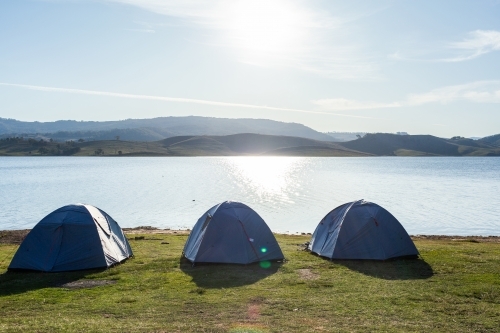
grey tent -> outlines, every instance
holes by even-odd
[[[227,201],[216,205],[209,210],[197,221],[186,242],[183,255],[193,263],[220,263],[247,264],[255,262],[279,260],[285,259],[273,234],[263,219],[251,208],[239,202]]]
[[[109,267],[126,259],[133,255],[131,248],[120,226],[105,212],[93,206],[80,204],[61,207],[44,218],[31,230],[22,243],[10,263],[9,270],[34,270],[48,272],[56,272]]]
[[[321,256],[333,259],[359,259],[382,260],[399,257],[418,257],[418,251],[406,231],[396,218],[386,210],[375,203],[360,200],[341,205],[330,212],[321,220],[313,234],[308,249]]]

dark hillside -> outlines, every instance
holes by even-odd
[[[478,140],[475,140],[467,138],[460,137],[458,138],[454,137],[456,138],[447,139],[445,140],[453,144],[455,144],[465,146],[480,148],[484,148],[488,146],[489,148],[489,145],[484,145],[486,144]]]
[[[160,140],[159,143],[163,145],[165,147],[190,139],[196,136],[188,135],[190,136],[178,136],[170,137],[166,139]]]
[[[335,148],[336,150],[347,151],[344,147],[340,147],[334,143],[320,141],[303,138],[284,136],[276,136],[247,133],[245,134],[239,134],[224,136],[182,136],[170,138],[160,141],[162,145],[171,151],[178,153],[190,151],[199,153],[204,152],[209,154],[232,155],[244,155],[261,154],[283,148],[302,147],[318,147]]]
[[[449,143],[442,139],[428,135],[406,135],[384,134],[379,133],[375,134],[368,134],[360,139],[340,144],[343,146],[352,149],[377,155],[395,155],[397,150],[402,149],[428,153],[438,155],[459,156],[458,146]]]
[[[257,154],[281,148],[304,146],[335,146],[335,144],[321,141],[312,140],[304,138],[286,136],[282,136],[260,135],[247,133],[245,134],[239,134],[217,137],[217,140],[223,143],[235,152],[245,154]]]
[[[260,155],[273,156],[290,156],[323,157],[338,157],[345,156],[354,157],[369,156],[373,156],[373,155],[365,153],[343,149],[325,146],[300,146],[296,147],[281,148],[263,153]]]
[[[170,155],[187,156],[226,156],[237,155],[215,137],[201,136],[195,136],[185,140],[181,140],[166,147]]]
[[[356,140],[339,144],[347,148],[376,155],[387,156],[401,155],[408,156],[487,156],[500,155],[500,150],[493,148],[486,144],[469,139],[444,139],[428,135],[400,135],[376,133],[378,134],[368,134],[361,138]]]
[[[477,141],[495,146],[500,147],[500,134],[496,134],[496,135],[489,136],[478,140]]]

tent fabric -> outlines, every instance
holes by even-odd
[[[358,259],[385,260],[400,257],[416,257],[419,253],[409,235],[397,219],[389,212],[377,204],[362,200],[358,200],[340,206],[331,211],[321,220],[313,234],[308,249],[321,256],[333,259]]]
[[[253,209],[239,202],[227,201],[214,206],[201,216],[193,228],[184,247],[184,256],[193,263],[221,263],[244,264],[263,261],[283,260],[284,256],[273,234],[265,222]]]
[[[90,205],[77,204],[62,207],[49,214],[32,229],[21,244],[9,266],[9,270],[21,269],[26,270],[34,270],[46,272],[57,272],[109,267],[115,264],[119,263],[133,255],[130,245],[118,223],[102,210]]]

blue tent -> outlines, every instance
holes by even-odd
[[[321,221],[313,234],[308,249],[321,256],[333,259],[360,259],[383,260],[399,257],[416,257],[419,253],[406,231],[396,218],[386,210],[375,203],[359,200],[342,205],[329,212]]]
[[[80,204],[63,206],[49,214],[43,219],[31,230],[22,243],[13,258],[9,266],[9,270],[21,269],[26,270],[34,270],[48,272],[56,272],[110,267],[132,256],[133,254],[129,244],[119,225],[105,212],[93,206]]]
[[[255,262],[278,260],[284,259],[282,252],[273,234],[263,219],[251,208],[239,202],[226,201],[215,206],[202,215],[193,228],[186,242],[183,254],[191,262],[247,264]]]

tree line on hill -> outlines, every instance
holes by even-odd
[[[55,142],[53,139],[46,140],[42,139],[37,140],[32,138],[16,137],[8,137],[0,139],[0,148],[7,146],[14,146],[13,153],[27,152],[28,156],[35,153],[39,155],[58,156],[70,156],[78,153],[81,149],[74,141],[68,141],[64,143]]]

